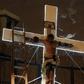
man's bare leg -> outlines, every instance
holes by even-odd
[[[47,75],[46,80],[46,84],[53,84],[53,75],[54,77],[53,71],[50,71]]]

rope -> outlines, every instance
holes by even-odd
[[[66,50],[65,52],[69,57],[72,61],[80,70],[84,75],[84,70],[82,70],[78,63],[71,57],[70,52],[69,54]]]
[[[39,47],[38,46],[31,58],[26,66],[28,68],[30,63],[31,63],[32,60],[37,51],[38,51]],[[18,83],[19,84],[20,84],[21,78]],[[21,74],[24,75],[25,71]]]

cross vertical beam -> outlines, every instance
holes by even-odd
[[[44,26],[45,24],[44,29],[44,36],[46,36],[50,33],[52,33],[56,39],[57,35],[57,21],[58,11],[58,7],[50,5],[45,5],[44,8],[44,22],[45,22]]]
[[[57,36],[57,20],[58,8],[56,6],[46,5],[44,7],[44,34],[45,38],[48,34],[53,34],[56,39]],[[46,84],[46,79],[44,75],[42,75],[42,80],[41,84]],[[45,62],[44,57],[45,47],[43,47],[43,64]],[[55,77],[54,80],[55,81]],[[54,82],[54,83],[55,83],[56,82]]]

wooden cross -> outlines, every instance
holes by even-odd
[[[44,29],[44,34],[41,34],[29,32],[25,32],[25,37],[28,38],[33,38],[35,36],[39,37],[41,39],[45,39],[46,36],[50,33],[52,33],[54,35],[55,39],[53,40],[59,41],[64,43],[68,43],[73,45],[75,47],[68,49],[70,48],[59,47],[55,48],[58,50],[62,50],[74,52],[80,53],[84,53],[84,41],[82,41],[70,39],[57,37],[57,23],[58,11],[58,7],[49,5],[45,5],[44,8],[44,22],[45,22],[44,26],[45,24]],[[2,39],[3,41],[7,41],[12,42],[12,29],[3,28],[3,35]],[[19,42],[23,42],[24,36],[23,37],[24,31],[20,31],[14,30],[15,35],[14,38],[15,36],[15,41]],[[43,45],[40,44],[34,44],[30,42],[26,42],[26,45],[41,46]],[[44,78],[42,78],[42,84],[46,84],[44,80]],[[43,64],[44,62],[44,48],[43,50]]]

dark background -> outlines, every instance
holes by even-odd
[[[58,34],[66,36],[69,33],[76,33],[76,35],[74,39],[83,40],[84,40],[83,36],[84,36],[83,32],[84,34],[84,0],[0,0],[0,8],[3,8],[8,10],[14,13],[21,18],[21,23],[24,23],[25,25],[26,30],[28,31],[40,33],[43,33],[43,24],[44,8],[44,4],[48,4],[57,5],[59,8],[58,23],[58,28],[64,29],[62,30],[64,31],[59,31]]]

